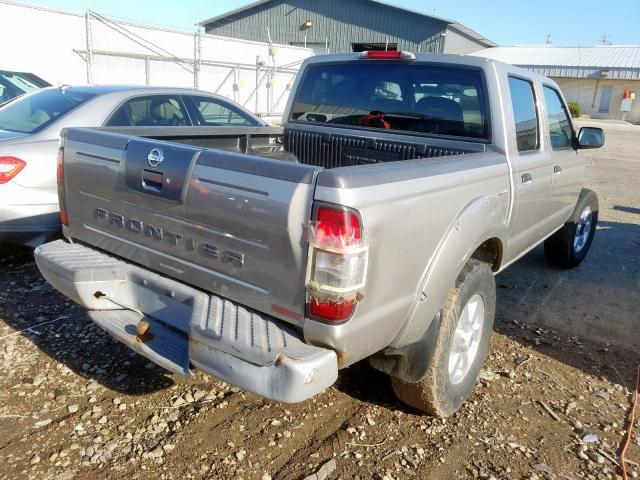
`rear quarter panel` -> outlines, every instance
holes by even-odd
[[[360,211],[370,250],[366,284],[354,317],[350,322],[328,329],[311,320],[305,321],[304,330],[306,341],[331,345],[338,350],[343,366],[365,357],[389,345],[400,345],[417,340],[424,332],[442,304],[448,290],[471,253],[487,238],[496,237],[506,243],[506,218],[509,206],[509,177],[506,157],[500,153],[482,153],[336,169],[320,172],[314,200],[348,206]]]

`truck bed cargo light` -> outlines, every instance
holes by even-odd
[[[388,51],[372,50],[362,52],[359,57],[361,59],[386,60],[400,59],[405,60],[415,60],[415,54],[410,52],[402,51]]]

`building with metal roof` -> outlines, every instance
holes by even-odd
[[[259,0],[241,8],[207,19],[200,23],[207,33],[228,37],[310,47],[319,53],[334,52],[347,52],[377,49],[404,50],[415,52],[468,53],[497,45],[485,37],[455,21],[406,9],[375,0]]]
[[[640,94],[640,45],[632,46],[601,45],[582,47],[558,47],[550,45],[541,46],[514,46],[489,48],[473,54],[520,66],[553,78],[561,87],[567,101],[577,103],[583,113],[595,118],[623,119],[640,124],[640,100],[632,98]]]

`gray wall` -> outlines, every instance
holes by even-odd
[[[444,46],[444,53],[461,54],[467,54],[479,51],[486,47],[482,44],[463,33],[451,28],[447,28]]]
[[[269,26],[272,42],[284,44],[302,44],[306,32],[308,43],[324,44],[328,37],[330,52],[352,52],[352,43],[383,43],[387,41],[398,44],[399,49],[417,52],[442,52],[444,48],[444,33],[448,27],[446,22],[363,0],[276,0],[239,13],[233,16],[222,18],[216,23],[206,25],[206,32],[216,35],[259,41],[268,41],[267,28]],[[313,27],[305,31],[301,27],[307,19],[313,21]]]

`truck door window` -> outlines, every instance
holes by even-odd
[[[509,77],[509,85],[513,109],[518,150],[520,152],[533,151],[538,149],[539,144],[538,123],[539,125],[535,101],[535,97],[532,83],[526,80],[514,77]]]
[[[560,96],[557,91],[550,87],[544,86],[543,88],[545,100],[552,150],[572,148],[573,131],[568,113]]]

